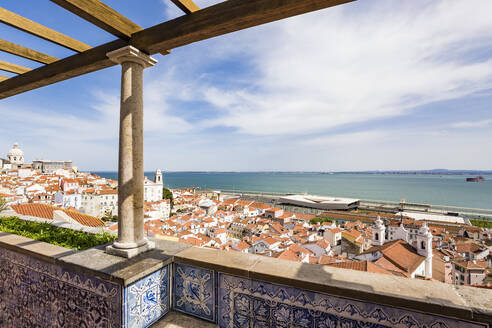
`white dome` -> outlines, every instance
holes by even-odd
[[[8,157],[14,156],[18,157],[22,157],[24,156],[24,152],[20,149],[18,143],[15,143],[13,147],[8,153]]]

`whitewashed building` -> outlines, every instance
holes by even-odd
[[[161,170],[158,169],[155,173],[154,177],[154,181],[152,181],[146,178],[144,180],[144,201],[147,202],[154,202],[162,200],[163,190],[163,183],[162,174]]]

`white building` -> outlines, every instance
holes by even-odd
[[[82,206],[82,196],[80,193],[72,191],[66,191],[68,192],[61,191],[57,191],[54,198],[55,203],[60,205],[60,206],[64,208],[68,208],[72,207],[76,209],[76,210],[80,210]]]
[[[424,222],[416,237],[417,245],[414,246],[408,243],[409,238],[408,232],[402,224],[395,232],[397,238],[391,241],[386,242],[385,235],[386,228],[380,218],[378,217],[373,228],[373,247],[362,253],[355,258],[361,261],[367,260],[372,262],[397,275],[403,275],[412,278],[417,276],[424,277],[428,279],[432,278],[432,236],[426,223]]]
[[[154,202],[162,200],[163,190],[163,185],[162,172],[158,169],[155,173],[154,177],[154,181],[150,181],[149,179],[145,178],[144,181],[144,201],[147,202]]]
[[[110,213],[112,215],[118,215],[118,190],[100,190],[98,191],[90,192],[86,192],[82,193],[81,206],[81,210],[86,214],[100,218],[104,216],[106,213]]]

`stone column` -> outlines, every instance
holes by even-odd
[[[155,246],[144,237],[144,183],[143,154],[143,69],[154,65],[157,61],[148,55],[131,46],[126,47],[107,53],[108,58],[122,66],[120,114],[119,145],[118,197],[118,239],[112,246],[108,246],[106,250],[108,253],[129,258],[133,257],[152,248]]]

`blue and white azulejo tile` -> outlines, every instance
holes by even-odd
[[[127,286],[124,291],[124,328],[146,328],[169,312],[170,303],[169,300],[169,283],[170,285],[169,264],[159,270]]]
[[[451,318],[416,312],[378,304],[358,301],[311,291],[228,275],[219,273],[217,278],[218,290],[218,325],[222,328],[264,327],[271,328],[283,327],[296,328],[336,328],[340,327],[353,328],[385,328],[390,327],[413,328],[457,328],[461,327],[486,328],[486,325],[462,321]]]
[[[216,305],[215,294],[216,289],[215,276],[215,272],[213,271],[192,266],[174,263],[174,287],[173,291],[174,295],[174,309],[209,321],[215,322],[216,318],[216,313],[215,309]]]

